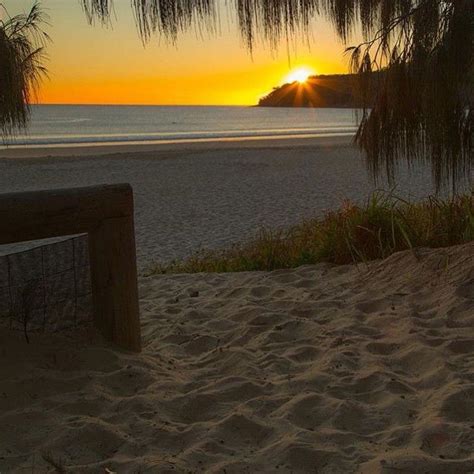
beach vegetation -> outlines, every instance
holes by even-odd
[[[466,243],[474,240],[474,193],[461,195],[444,200],[434,196],[420,202],[411,202],[388,193],[376,192],[361,205],[347,201],[339,209],[327,212],[321,217],[306,220],[288,229],[282,230],[261,229],[254,238],[221,250],[202,250],[186,259],[165,264],[154,263],[149,274],[176,273],[262,271],[269,271],[325,262],[336,264],[364,263],[376,259],[383,259],[398,251],[411,250],[416,253],[416,249],[422,247],[438,248]]]

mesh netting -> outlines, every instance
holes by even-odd
[[[0,326],[25,331],[54,331],[73,328],[92,321],[92,302],[87,235],[73,238],[0,257]]]

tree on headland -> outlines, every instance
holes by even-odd
[[[235,6],[240,32],[250,51],[259,40],[276,49],[281,39],[307,34],[315,17],[322,14],[333,23],[338,34],[345,44],[349,44],[352,33],[356,30],[361,30],[365,42],[347,49],[351,56],[352,70],[358,73],[360,94],[366,106],[363,110],[356,141],[366,154],[368,167],[374,177],[384,173],[392,180],[399,164],[405,159],[410,165],[417,161],[430,162],[436,184],[457,183],[462,179],[471,176],[474,163],[474,0],[234,0],[227,3]],[[161,34],[174,42],[180,33],[197,24],[211,31],[215,29],[219,0],[131,0],[141,37],[145,42],[155,33]],[[81,0],[89,20],[109,21],[112,11],[112,0]],[[368,91],[373,89],[374,76],[378,82],[375,100]],[[25,124],[12,114],[9,125]],[[0,68],[3,68],[3,59],[0,55]],[[4,117],[6,112],[0,110],[0,117]],[[384,73],[374,75],[375,70]]]

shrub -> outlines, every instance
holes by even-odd
[[[151,274],[162,273],[236,272],[243,271],[273,270],[323,262],[342,264],[361,262],[388,257],[395,252],[420,247],[444,247],[474,241],[474,193],[443,200],[433,197],[419,203],[412,203],[385,193],[375,192],[362,207],[346,201],[339,210],[328,212],[320,218],[307,220],[285,231],[261,230],[256,237],[245,243],[236,244],[227,249],[201,251],[186,259],[168,264],[153,264]]]

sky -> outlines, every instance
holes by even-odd
[[[115,14],[110,26],[89,25],[78,0],[42,0],[42,4],[49,16],[50,26],[45,28],[53,41],[47,46],[47,65],[49,76],[43,83],[39,92],[38,102],[45,103],[88,104],[152,104],[175,105],[253,105],[274,87],[284,83],[285,77],[293,70],[302,66],[310,67],[318,74],[340,73],[347,72],[348,64],[343,45],[335,34],[332,26],[322,19],[315,21],[310,38],[293,43],[289,49],[283,43],[276,53],[267,46],[257,45],[253,54],[249,53],[240,37],[231,13],[223,7],[218,33],[214,35],[201,35],[193,31],[183,34],[176,45],[168,44],[161,38],[155,36],[144,46],[138,34],[129,0],[115,0]],[[31,7],[33,0],[2,0],[10,15],[26,11]]]

